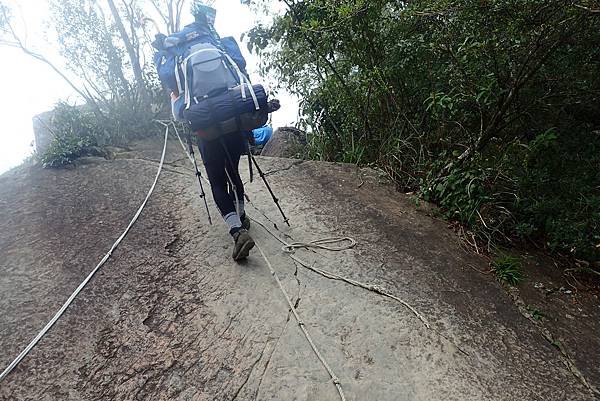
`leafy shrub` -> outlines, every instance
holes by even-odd
[[[520,223],[518,232],[522,237],[544,240],[552,250],[565,250],[576,256],[590,260],[599,259],[596,245],[600,243],[600,132],[580,133],[571,136],[568,132],[558,133],[552,130],[539,135],[530,143],[529,150],[518,169],[513,172],[518,181],[519,200],[515,206],[517,219]]]
[[[80,157],[90,155],[94,143],[92,138],[81,138],[71,135],[66,135],[54,139],[46,152],[42,155],[41,160],[44,167],[58,167],[70,164],[76,159]]]
[[[593,0],[569,1],[558,0],[476,1],[419,0],[414,2],[346,0],[340,1],[310,0],[286,2],[289,9],[270,26],[259,26],[249,32],[250,48],[264,56],[263,72],[274,72],[288,88],[303,99],[304,124],[312,128],[307,155],[320,159],[379,165],[404,189],[419,190],[427,199],[439,203],[447,216],[464,222],[487,241],[503,242],[518,237],[545,243],[552,249],[590,260],[599,260],[599,223],[600,73],[600,35]]]
[[[51,129],[54,136],[50,145],[46,152],[41,156],[41,162],[46,167],[57,167],[69,164],[79,157],[94,153],[94,148],[106,138],[106,134],[103,128],[98,124],[96,116],[88,109],[84,106],[73,106],[63,102],[59,102],[54,109],[53,116],[51,123]]]
[[[89,155],[102,155],[101,147],[108,145],[125,145],[133,140],[145,137],[154,133],[153,121],[164,109],[165,105],[162,98],[167,98],[157,90],[151,96],[158,101],[136,107],[125,101],[116,101],[104,110],[96,110],[90,105],[73,106],[61,101],[54,107],[52,120],[49,127],[54,137],[48,149],[41,157],[42,164],[47,167],[55,167],[69,164],[79,157]],[[158,111],[151,110],[154,106]]]
[[[483,169],[477,170],[461,170],[457,169],[442,177],[435,177],[427,187],[422,189],[422,195],[425,200],[435,200],[442,208],[446,217],[452,219],[460,221],[466,224],[473,225],[478,219],[477,213],[481,208],[483,204],[490,202],[492,198],[489,193],[487,186],[489,172]]]

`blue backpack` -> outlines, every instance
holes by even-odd
[[[246,62],[237,43],[233,37],[228,37],[220,39],[211,27],[200,23],[195,22],[187,25],[180,31],[167,36],[161,34],[157,35],[153,45],[157,51],[154,55],[154,61],[157,71],[159,79],[168,90],[180,94],[185,92],[185,72],[182,67],[183,62],[192,54],[192,47],[203,44],[212,46],[226,55],[234,62],[236,67],[246,76]]]
[[[220,39],[221,44],[222,48],[233,60],[242,72],[247,76],[246,69],[246,61],[243,56],[237,42],[234,38],[230,36],[231,37],[225,37]]]
[[[172,103],[173,116],[176,120],[189,122],[191,130],[204,139],[211,140],[231,132],[248,131],[266,124],[269,111],[267,93],[261,85],[251,85],[245,69],[246,62],[234,37],[219,38],[210,25],[194,23],[187,26],[181,31],[168,36],[158,34],[153,45],[157,50],[154,59],[159,78],[167,89],[179,95]]]

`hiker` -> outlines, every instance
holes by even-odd
[[[215,202],[234,240],[233,260],[245,259],[256,244],[249,234],[250,222],[244,210],[244,186],[239,174],[238,167],[241,156],[248,151],[249,161],[251,165],[250,175],[252,180],[252,164],[254,165],[283,217],[285,224],[289,223],[262,171],[249,151],[248,141],[254,139],[251,131],[267,124],[270,114],[280,108],[279,100],[268,98],[268,93],[262,85],[250,83],[246,70],[246,62],[234,37],[220,38],[214,28],[216,10],[197,1],[191,5],[195,21],[182,29],[167,36],[159,33],[152,44],[155,49],[154,60],[160,81],[171,95],[172,113],[175,120],[188,123],[191,131],[198,140],[198,145],[208,177]],[[200,172],[195,166],[210,223],[210,217],[200,178]],[[192,138],[188,135],[189,149],[193,152]]]
[[[204,139],[200,131],[195,131],[198,141],[197,143],[210,184],[214,200],[223,218],[234,241],[234,246],[232,254],[233,259],[237,261],[247,257],[251,249],[255,246],[255,242],[249,234],[250,220],[244,211],[244,186],[240,176],[238,167],[241,156],[248,150],[248,142],[252,137],[252,133],[247,131],[237,131],[226,134],[217,139]],[[209,7],[200,5],[193,7],[195,22],[218,37],[214,31],[213,23],[216,11]],[[184,110],[183,104],[185,95],[174,90],[171,95],[173,115],[176,120],[183,121],[190,121],[182,115]],[[236,59],[237,54],[230,54],[231,58],[236,61],[241,72],[246,75],[245,64],[239,63]]]

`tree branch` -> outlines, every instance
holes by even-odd
[[[582,5],[576,4],[575,3],[575,7],[586,11],[592,14],[596,15],[600,15],[600,9],[593,9]]]
[[[124,26],[123,22],[115,5],[114,0],[108,0],[109,7],[113,16],[116,25],[125,46],[127,52],[130,59],[132,68],[136,82],[141,90],[143,90],[144,86],[143,74],[140,66],[139,59],[136,54],[135,50]]]

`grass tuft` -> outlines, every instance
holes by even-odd
[[[498,280],[513,286],[517,285],[523,281],[525,277],[522,271],[522,261],[517,257],[506,254],[499,254],[492,260],[491,266]]]

